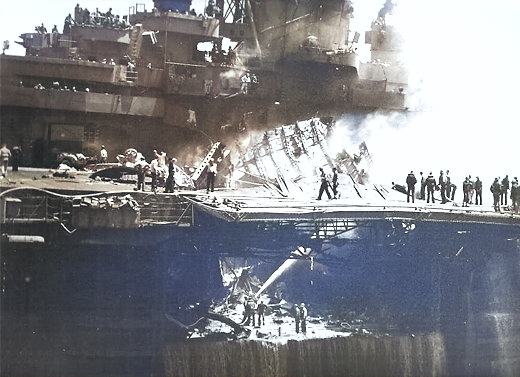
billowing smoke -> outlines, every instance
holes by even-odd
[[[386,0],[385,4],[383,6],[380,10],[378,14],[378,18],[385,18],[387,14],[391,13],[393,9],[394,5],[392,1],[393,0]]]
[[[220,73],[220,77],[221,81],[226,79],[229,80],[234,80],[238,82],[240,81],[240,78],[243,73],[241,71],[235,70],[226,70],[228,71],[223,71]]]
[[[179,162],[186,166],[193,167],[197,167],[207,154],[208,150],[207,146],[197,145],[189,145],[184,148],[179,150],[175,155]]]
[[[374,161],[371,175],[374,182],[404,181],[408,171],[432,173],[437,177],[440,170],[449,169],[454,183],[460,185],[466,175],[481,176],[486,193],[494,177],[520,176],[519,150],[520,126],[517,116],[519,105],[516,91],[520,83],[518,64],[520,60],[520,24],[517,19],[520,12],[520,3],[506,0],[491,2],[461,0],[454,2],[446,0],[431,1],[399,0],[391,15],[386,14],[386,22],[397,26],[405,38],[405,63],[410,71],[410,81],[407,95],[410,111],[406,114],[373,113],[360,121],[347,115],[338,122],[339,130],[355,145],[365,139]],[[371,1],[377,13],[382,1]],[[357,3],[356,16],[360,10],[368,4]]]

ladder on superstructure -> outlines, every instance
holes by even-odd
[[[138,59],[142,42],[142,23],[134,25],[130,34],[130,41],[127,52],[128,56],[134,64]],[[136,69],[132,70],[127,67],[126,76],[126,82],[133,82],[137,81],[137,73]]]
[[[142,24],[137,24],[133,26],[130,36],[130,41],[128,51],[128,55],[131,59],[135,61],[139,56],[139,54],[142,42]]]

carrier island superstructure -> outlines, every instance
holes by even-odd
[[[374,9],[374,22],[364,41],[371,42],[372,58],[371,63],[360,63],[356,50],[361,35],[349,28],[354,9],[350,1],[217,1],[212,3],[221,11],[206,11],[203,16],[189,13],[191,1],[180,1],[156,1],[153,11],[138,3],[129,7],[129,14],[116,25],[105,21],[105,14],[91,14],[88,22],[80,5],[70,8],[75,20],[66,33],[27,33],[20,36],[27,52],[25,57],[1,55],[1,77],[2,139],[10,145],[21,145],[24,151],[35,150],[32,157],[26,152],[27,165],[52,166],[57,152],[81,152],[87,155],[97,154],[100,143],[117,154],[130,147],[145,151],[160,149],[178,155],[180,146],[208,144],[208,139],[219,140],[249,129],[263,129],[317,116],[332,116],[354,111],[366,112],[378,109],[405,110],[406,71],[398,60],[400,38],[393,25],[387,25]],[[248,72],[251,78],[243,79]]]

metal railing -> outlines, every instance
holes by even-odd
[[[63,195],[45,190],[33,188],[14,188],[0,193],[0,224],[44,223],[55,222],[69,227],[84,226],[102,226],[104,219],[98,218],[98,222],[93,220],[100,215],[108,217],[113,216],[110,211],[117,211],[130,202],[133,211],[119,215],[128,219],[119,219],[122,227],[135,219],[137,226],[160,224],[174,224],[178,226],[193,226],[193,205],[181,195],[173,194],[166,195],[160,194],[136,192],[113,192],[79,195]],[[93,217],[89,221],[86,217]]]

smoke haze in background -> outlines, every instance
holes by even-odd
[[[398,0],[392,16],[387,16],[387,21],[395,25],[406,39],[404,61],[411,74],[407,96],[410,112],[406,114],[375,113],[368,116],[360,124],[347,115],[336,123],[343,134],[334,140],[350,137],[352,146],[343,148],[356,152],[358,143],[365,140],[374,160],[371,175],[372,181],[383,183],[398,182],[403,184],[408,171],[413,170],[416,175],[422,170],[426,175],[431,171],[437,179],[440,171],[449,169],[453,183],[460,187],[465,176],[480,177],[484,184],[484,195],[489,194],[489,187],[495,177],[504,177],[507,173],[510,179],[520,175],[520,122],[517,115],[520,105],[517,90],[520,83],[520,21],[520,2],[501,0],[490,2],[465,0],[451,1],[445,0],[432,1]]]

